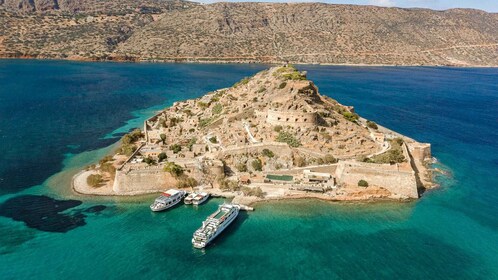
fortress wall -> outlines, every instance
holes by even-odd
[[[373,186],[385,188],[395,196],[397,197],[412,198],[419,198],[415,173],[412,171],[398,171],[395,166],[387,166],[374,164],[351,162],[340,163],[336,171],[337,182],[352,186],[357,186],[359,180],[364,180],[368,182],[369,186]]]
[[[427,143],[420,143],[416,142],[414,143],[408,143],[407,145],[411,155],[416,163],[423,163],[426,159],[430,159],[432,157],[431,150],[431,145]]]
[[[266,117],[266,122],[273,125],[281,125],[286,126],[284,125],[299,126],[306,126],[315,125],[317,121],[316,115],[314,112],[310,113],[298,112],[286,112],[282,111],[268,110],[268,113]]]
[[[228,153],[234,155],[239,155],[249,153],[261,153],[264,149],[268,149],[276,155],[281,156],[285,156],[292,157],[292,150],[287,144],[283,143],[274,142],[272,143],[262,143],[250,145],[242,147],[227,148],[222,153]]]
[[[126,194],[130,195],[132,194],[147,193],[163,191],[176,185],[176,180],[168,173],[156,168],[157,169],[149,169],[125,171],[117,171],[116,174],[113,186],[113,190],[118,194]]]

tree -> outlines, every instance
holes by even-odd
[[[166,135],[164,134],[160,134],[160,138],[162,142],[163,145],[165,145],[166,139]]]
[[[254,170],[258,171],[262,171],[262,163],[260,159],[256,159],[252,161],[251,164]]]
[[[367,181],[363,180],[361,180],[358,182],[358,186],[361,187],[365,187],[365,188],[369,186]]]
[[[103,179],[101,175],[99,174],[92,174],[87,177],[87,184],[94,188],[99,186],[103,181]]]
[[[182,148],[181,147],[179,144],[174,144],[170,146],[170,150],[172,150],[175,154],[180,152]]]
[[[158,162],[161,162],[165,160],[166,158],[167,160],[167,156],[166,153],[162,152],[158,155]]]
[[[155,160],[153,159],[149,156],[150,157],[145,158],[144,161],[146,164],[151,165],[155,164]]]

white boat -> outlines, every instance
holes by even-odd
[[[184,203],[188,205],[193,204],[193,201],[194,197],[198,194],[195,192],[193,192],[184,197]]]
[[[209,193],[205,192],[199,192],[201,193],[196,193],[196,195],[193,199],[193,204],[195,205],[199,205],[206,201],[210,195]]]
[[[165,210],[179,203],[185,195],[186,191],[180,190],[171,189],[161,194],[161,196],[157,197],[154,202],[150,205],[151,210],[155,212]]]
[[[192,243],[195,248],[204,248],[214,239],[230,224],[234,221],[238,214],[241,206],[234,204],[222,204],[216,212],[209,216],[202,224],[201,228],[195,231],[193,236]]]

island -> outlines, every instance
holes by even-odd
[[[307,73],[297,70],[294,66],[286,64],[259,72],[252,77],[244,78],[231,87],[208,93],[200,98],[177,102],[148,119],[144,122],[143,129],[137,129],[124,136],[115,154],[104,157],[99,163],[88,167],[73,177],[73,188],[77,193],[95,195],[137,195],[159,192],[172,188],[184,189],[188,191],[200,188],[216,196],[233,198],[233,203],[248,204],[263,200],[295,198],[314,198],[341,201],[410,200],[418,199],[424,191],[433,187],[430,165],[432,158],[430,144],[419,142],[360,117],[351,106],[346,106],[327,96],[320,94],[316,85],[307,78]]]

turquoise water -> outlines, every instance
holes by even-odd
[[[410,68],[374,68],[318,66],[303,66],[322,92],[348,105],[354,105],[361,115],[419,140],[433,143],[433,152],[450,175],[437,177],[442,188],[427,193],[416,203],[344,204],[315,201],[276,202],[256,205],[256,212],[244,213],[206,251],[194,250],[190,243],[191,235],[222,200],[214,199],[197,208],[183,205],[164,213],[151,213],[147,206],[153,197],[125,198],[96,198],[72,195],[68,190],[70,178],[80,168],[91,163],[110,151],[118,136],[136,126],[155,111],[178,100],[201,96],[204,92],[229,85],[266,67],[260,65],[119,64],[0,60],[0,147],[4,151],[0,160],[0,216],[0,269],[3,279],[63,279],[71,277],[77,279],[107,278],[114,279],[240,278],[245,279],[267,278],[362,279],[498,279],[498,73],[498,69]],[[70,207],[62,213],[56,209]]]

